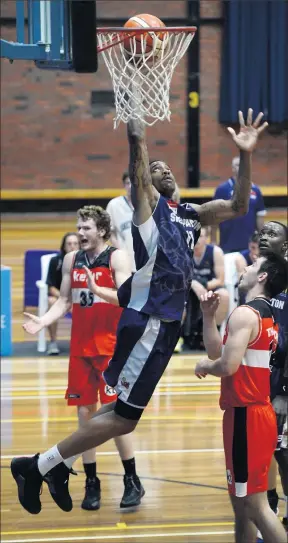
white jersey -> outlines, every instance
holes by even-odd
[[[131,262],[131,269],[133,273],[136,269],[134,257],[133,242],[131,230],[132,219],[134,210],[133,211],[133,206],[129,202],[125,196],[118,196],[120,197],[113,198],[108,204],[106,209],[109,214],[111,218],[111,224],[113,232],[117,240],[119,248],[126,250],[129,255]]]

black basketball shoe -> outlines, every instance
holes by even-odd
[[[59,508],[66,512],[70,512],[73,507],[72,499],[69,493],[69,477],[70,473],[77,476],[77,473],[71,469],[70,469],[62,462],[46,473],[43,479],[47,484],[52,498]]]
[[[94,478],[86,478],[85,495],[83,501],[81,505],[82,509],[87,510],[97,510],[100,508],[101,492],[100,481],[98,477]]]
[[[145,491],[142,485],[138,476],[136,475],[124,475],[124,493],[120,504],[120,508],[125,508],[138,506],[141,502],[141,498],[145,495]]]
[[[41,510],[41,504],[39,496],[41,492],[42,482],[43,484],[43,478],[38,469],[37,460],[38,462],[39,453],[32,457],[21,457],[12,459],[11,466],[11,472],[17,484],[18,490],[18,496],[20,503],[26,511],[32,514],[38,514]]]

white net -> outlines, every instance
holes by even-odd
[[[172,32],[151,32],[131,37],[111,29],[111,31],[97,31],[98,48],[104,59],[112,80],[115,97],[116,116],[114,120],[114,129],[122,122],[126,123],[131,119],[141,119],[147,125],[151,126],[159,120],[170,120],[170,112],[169,94],[171,81],[175,68],[187,50],[196,32],[179,29]],[[148,48],[152,50],[147,52]]]

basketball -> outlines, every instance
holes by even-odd
[[[138,56],[145,54],[149,54],[153,51],[158,56],[162,49],[163,45],[163,33],[148,32],[143,34],[139,35],[134,38],[126,38],[124,42],[124,47],[127,53],[131,54],[134,53]],[[148,14],[140,14],[130,18],[125,24],[124,27],[128,29],[139,28],[147,28],[152,27],[156,28],[165,27],[165,24],[156,16]]]

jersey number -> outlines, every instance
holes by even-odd
[[[188,247],[192,250],[193,250],[194,246],[194,236],[192,231],[190,230],[186,232],[187,236],[187,239],[186,239]]]
[[[88,293],[85,291],[81,291],[80,294],[80,306],[83,307],[91,307],[93,304],[94,300],[94,296],[92,292],[90,290]]]

